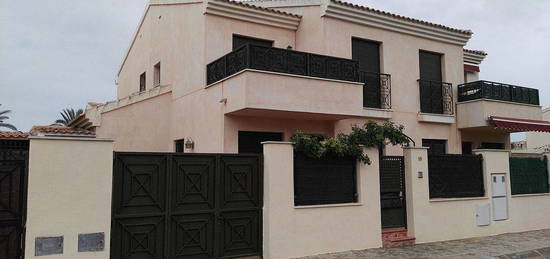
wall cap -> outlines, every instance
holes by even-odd
[[[535,193],[531,194],[521,194],[511,195],[512,198],[530,197],[543,196],[550,196],[550,193]]]
[[[493,149],[474,149],[476,150],[472,150],[472,152],[502,152],[509,153],[512,151],[510,150]]]
[[[482,197],[476,197],[458,198],[440,198],[430,199],[429,202],[445,202],[462,201],[479,200],[485,200],[490,198],[488,196],[484,196]]]
[[[310,205],[294,206],[294,209],[311,209],[326,208],[345,207],[363,206],[363,203],[342,203],[340,204],[334,204],[316,205]]]
[[[266,144],[278,144],[293,145],[293,142],[276,141],[275,141],[265,141],[260,143],[263,145]]]
[[[430,148],[428,147],[402,147],[402,149],[426,149],[426,150]]]
[[[27,137],[31,140],[58,140],[77,141],[83,141],[102,142],[114,142],[114,140],[110,139],[101,138],[81,137],[61,137],[43,136],[29,136],[31,137]]]

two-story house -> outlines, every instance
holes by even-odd
[[[380,122],[390,120],[405,126],[405,131],[418,145],[429,146],[432,153],[468,153],[477,148],[510,148],[509,132],[536,130],[532,125],[539,125],[538,130],[548,130],[548,125],[542,122],[537,90],[528,88],[478,80],[479,66],[487,53],[463,49],[472,35],[472,31],[452,28],[336,0],[292,0],[236,2],[225,0],[151,0],[141,20],[117,74],[117,100],[101,104],[90,103],[84,115],[72,124],[94,128],[98,137],[113,138],[117,151],[166,151],[244,153],[261,151],[261,140],[288,140],[294,132],[331,135],[350,131],[352,125],[372,120]],[[388,147],[387,154],[400,154],[401,149]]]

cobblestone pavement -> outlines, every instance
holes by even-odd
[[[302,258],[305,259],[333,259],[394,258],[443,258],[447,259],[478,258],[504,258],[508,259],[517,258],[550,258],[550,229],[544,230],[507,234],[485,237],[457,240],[452,241],[428,243],[405,247],[387,248],[379,248],[313,256]]]

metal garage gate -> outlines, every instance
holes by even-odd
[[[113,214],[111,248],[111,258],[137,259],[148,258],[224,258],[261,255],[262,243],[262,174],[261,155],[152,153],[115,153],[114,162],[113,195]]]
[[[0,140],[0,258],[4,259],[17,259],[21,258],[24,245],[23,238],[23,230],[25,215],[26,191],[25,186],[27,174],[28,156],[28,150],[29,144],[28,140]]]

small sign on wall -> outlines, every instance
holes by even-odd
[[[35,240],[35,256],[43,256],[57,254],[62,254],[63,252],[63,236],[58,236],[56,237],[37,237]]]

